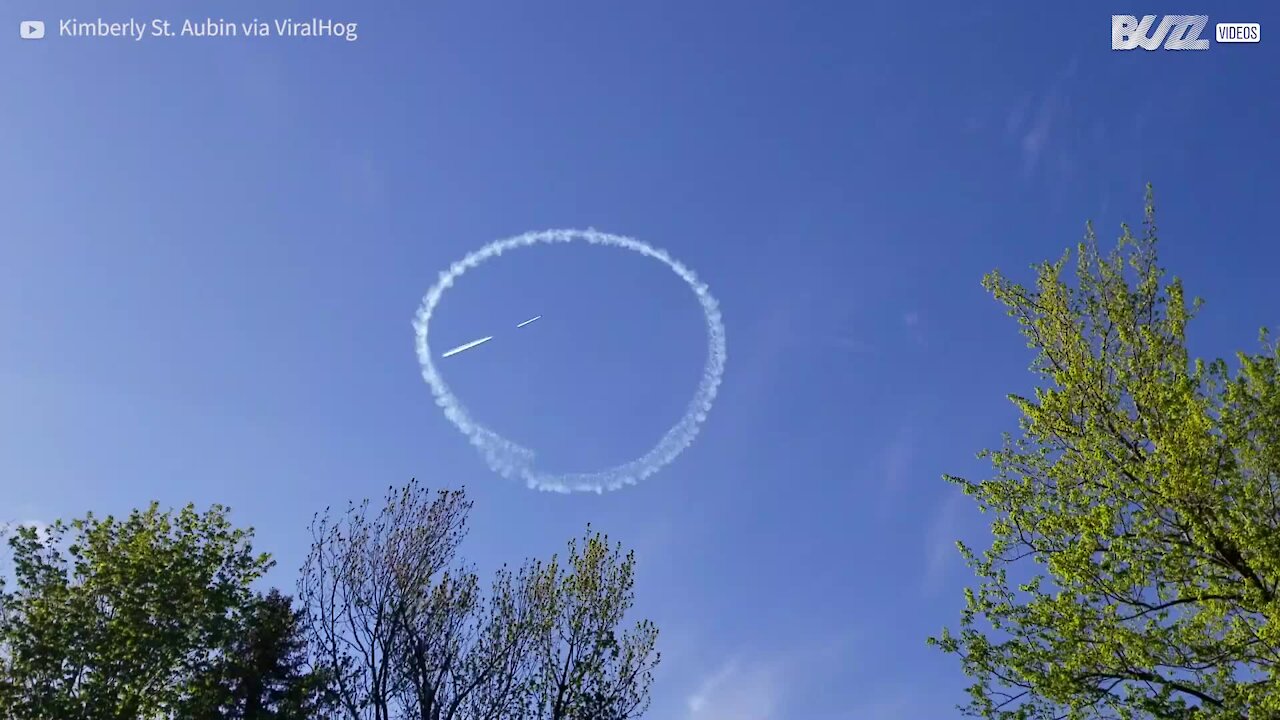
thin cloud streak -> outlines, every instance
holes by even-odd
[[[881,457],[879,473],[883,480],[877,510],[880,518],[885,518],[893,509],[895,501],[900,495],[910,473],[913,447],[911,425],[906,425],[899,432],[897,436],[884,450]]]
[[[1006,130],[1009,136],[1017,140],[1024,177],[1029,178],[1042,166],[1045,154],[1061,143],[1057,129],[1063,125],[1062,118],[1068,108],[1068,99],[1063,87],[1076,76],[1079,68],[1079,57],[1074,57],[1035,103],[1033,95],[1024,96],[1014,108],[1007,119]],[[1057,165],[1058,175],[1064,175],[1071,170],[1063,160],[1065,148],[1055,154],[1059,159]]]
[[[686,720],[781,720],[780,712],[784,694],[784,685],[781,673],[777,668],[762,664],[745,665],[737,658],[729,661],[701,683],[699,687],[688,699]]]
[[[925,567],[923,583],[925,593],[931,595],[940,590],[948,572],[960,558],[955,543],[959,538],[962,513],[969,502],[969,498],[957,489],[952,491],[937,510],[926,534],[925,555]]]

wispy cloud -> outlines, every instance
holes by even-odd
[[[910,335],[913,341],[922,346],[927,344],[924,319],[921,313],[913,310],[904,314],[903,319],[903,324]]]
[[[1009,114],[1006,121],[1006,132],[1012,137],[1020,133],[1024,125],[1031,106],[1032,99],[1032,95],[1025,95],[1014,105]]]
[[[43,541],[49,539],[49,526],[46,522],[38,520],[28,519],[29,520],[16,521],[0,524],[0,538],[6,538],[13,534],[19,529],[25,527],[29,527],[35,529],[39,538]]]
[[[29,527],[35,529],[37,535],[42,541],[46,541],[50,538],[49,525],[43,521],[35,520],[27,520],[20,523],[24,527]]]
[[[1031,124],[1022,135],[1020,143],[1021,147],[1024,173],[1030,175],[1037,166],[1048,142],[1054,123],[1063,101],[1060,95],[1056,92],[1050,92],[1041,99],[1037,111]]]
[[[882,480],[878,506],[877,510],[881,518],[888,514],[907,481],[911,467],[913,445],[912,438],[912,429],[910,425],[904,425],[893,440],[882,452],[878,473]]]
[[[828,337],[827,340],[831,346],[849,352],[859,354],[871,353],[875,351],[875,345],[866,340],[851,334],[845,335],[834,334]]]
[[[1079,57],[1074,57],[1048,88],[1038,94],[1038,101],[1035,95],[1024,95],[1014,107],[1007,119],[1006,129],[1009,135],[1017,140],[1024,174],[1029,178],[1042,164],[1042,159],[1055,142],[1059,128],[1064,125],[1063,116],[1069,107],[1065,85],[1076,76],[1079,68]],[[1069,167],[1063,167],[1063,163],[1058,161],[1059,174],[1069,171]],[[1058,153],[1060,159],[1064,153]]]
[[[853,621],[836,627],[817,621],[810,627],[792,626],[786,646],[762,653],[736,654],[707,673],[685,700],[684,720],[791,720],[802,706],[825,688],[848,682],[850,668],[859,662],[853,650],[864,633],[860,623]]]
[[[923,584],[925,593],[932,595],[940,590],[948,572],[960,559],[955,544],[961,529],[960,521],[964,510],[972,501],[958,489],[953,489],[936,510],[925,537],[925,558]]]
[[[695,692],[687,698],[687,720],[780,720],[785,688],[781,668],[762,663],[746,663],[736,658],[729,661],[702,681]]]

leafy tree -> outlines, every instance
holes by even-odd
[[[610,546],[607,537],[589,533],[581,548],[576,540],[570,542],[566,566],[562,568],[556,557],[536,574],[542,619],[534,646],[536,675],[531,696],[533,707],[529,717],[541,720],[625,720],[638,717],[647,709],[653,670],[660,658],[655,648],[658,629],[648,621],[639,622],[629,633],[616,633],[634,602],[634,553],[621,554],[620,546]]]
[[[367,500],[335,518],[326,511],[313,522],[313,546],[298,587],[313,655],[333,676],[342,711],[351,719],[409,717],[427,720],[621,720],[637,717],[647,703],[656,631],[648,622],[622,633],[618,628],[631,604],[634,560],[599,536],[590,537],[581,553],[573,543],[564,569],[554,557],[549,563],[527,562],[518,570],[500,569],[485,594],[478,576],[457,558],[471,505],[462,491],[442,491],[432,496],[413,481],[400,490],[390,489],[383,509],[371,516]]]
[[[328,699],[326,676],[309,669],[305,639],[302,634],[301,611],[294,608],[291,600],[275,588],[264,596],[256,597],[239,619],[237,628],[224,649],[211,658],[208,665],[194,678],[189,697],[184,699],[180,715],[191,720],[302,720],[320,716],[327,710]]]
[[[470,506],[460,492],[441,492],[433,499],[414,482],[399,491],[389,489],[383,509],[371,517],[367,499],[335,518],[326,510],[312,524],[313,544],[298,587],[312,653],[333,677],[341,706],[348,717],[386,720],[406,697],[420,706],[420,716],[430,718],[437,708],[459,702],[452,691],[484,683],[469,672],[502,662],[475,662],[470,656],[489,650],[463,644],[460,627],[474,625],[472,613],[478,606],[476,579],[463,573],[450,573]],[[448,664],[437,662],[434,653],[444,652]],[[415,685],[411,670],[423,676]]]
[[[1260,719],[1280,717],[1280,600],[1280,349],[1263,333],[1262,353],[1240,353],[1234,367],[1223,361],[1190,361],[1185,330],[1199,303],[1187,304],[1179,280],[1167,281],[1157,262],[1154,206],[1148,185],[1145,232],[1138,238],[1125,226],[1117,250],[1102,257],[1091,228],[1079,248],[1074,286],[1062,279],[1067,258],[1041,266],[1034,291],[993,272],[984,283],[1018,321],[1033,351],[1039,386],[1031,397],[1012,396],[1022,415],[1022,436],[989,453],[996,476],[978,483],[951,477],[993,517],[993,546],[981,555],[959,545],[982,582],[967,592],[960,633],[945,631],[931,642],[958,656],[973,681],[967,715],[1008,720],[1054,718]]]
[[[201,514],[190,505],[177,512],[163,512],[154,504],[123,519],[88,516],[68,523],[58,521],[45,532],[21,527],[9,540],[14,562],[14,591],[3,593],[0,631],[0,716],[38,719],[93,718],[132,720],[162,716],[174,708],[195,674],[205,665],[209,649],[223,646],[234,627],[233,614],[251,598],[249,586],[269,568],[269,559],[251,551],[251,531],[232,528],[221,505]]]

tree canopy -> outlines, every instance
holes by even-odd
[[[120,519],[93,515],[43,528],[20,527],[7,540],[14,567],[9,587],[0,580],[0,717],[39,720],[145,720],[182,717],[191,720],[418,719],[427,720],[630,720],[646,711],[657,656],[655,626],[647,621],[626,624],[634,598],[634,556],[598,532],[570,542],[567,554],[498,570],[486,587],[459,555],[471,506],[461,489],[432,494],[413,481],[388,492],[385,505],[372,513],[366,500],[335,516],[326,511],[315,518],[313,546],[299,582],[300,604],[277,590],[253,591],[274,561],[252,549],[252,530],[233,527],[226,507],[162,511],[156,503]]]
[[[333,701],[327,675],[312,668],[303,631],[301,610],[295,608],[291,599],[275,588],[265,594],[256,596],[239,612],[235,631],[192,679],[177,716],[191,720],[302,720],[327,716]]]
[[[153,504],[122,519],[89,515],[68,523],[56,522],[44,533],[32,527],[19,528],[9,541],[14,567],[13,590],[0,595],[0,716],[28,718],[107,718],[127,720],[162,716],[177,706],[191,681],[207,663],[211,650],[225,646],[236,628],[235,615],[251,598],[250,585],[266,571],[271,561],[251,549],[251,531],[234,528],[220,505],[200,514],[192,505],[172,513]]]
[[[1243,719],[1280,717],[1280,602],[1280,348],[1263,332],[1261,351],[1238,353],[1235,362],[1191,360],[1186,329],[1199,306],[1158,266],[1154,203],[1149,186],[1143,232],[1137,236],[1126,226],[1115,250],[1103,256],[1091,227],[1076,254],[1074,284],[1064,277],[1070,256],[1040,266],[1034,288],[1025,287],[996,272],[984,284],[1017,321],[1034,354],[1034,392],[1011,397],[1021,414],[1020,436],[1008,436],[1000,449],[983,453],[993,462],[994,477],[977,481],[951,477],[992,519],[993,545],[983,553],[959,546],[980,582],[968,591],[958,633],[947,630],[930,642],[959,657],[972,682],[967,715],[1005,720],[1063,718]]]
[[[647,710],[653,668],[657,665],[656,628],[646,621],[623,627],[634,598],[634,556],[609,543],[606,536],[589,533],[583,543],[571,542],[565,560],[527,561],[517,569],[500,568],[485,590],[479,576],[458,556],[472,505],[461,490],[431,493],[415,482],[389,490],[383,506],[373,513],[367,500],[338,514],[321,513],[313,525],[313,546],[298,587],[313,653],[332,678],[345,716],[353,720],[415,717],[433,720],[629,720]]]

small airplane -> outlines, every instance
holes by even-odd
[[[449,357],[475,347],[493,339],[493,336],[489,336],[469,342],[460,346],[454,348],[442,354],[442,358]]]
[[[446,358],[473,348],[493,339],[494,336],[488,336],[472,341],[459,346],[445,352],[440,357]],[[538,315],[523,322],[517,325],[516,328],[521,328],[543,317]]]

